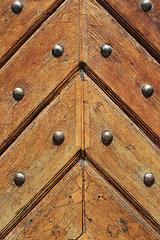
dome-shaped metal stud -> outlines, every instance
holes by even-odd
[[[108,131],[104,131],[101,135],[101,139],[104,145],[108,146],[109,145],[110,145],[113,139],[113,135],[110,131],[106,130]]]
[[[13,97],[16,98],[14,99],[18,101],[22,99],[24,95],[24,90],[23,89],[18,87],[19,88],[15,88],[13,92]]]
[[[22,10],[23,6],[23,3],[22,2],[17,0],[18,1],[14,1],[11,6],[12,10],[15,14],[19,14]]]
[[[149,0],[141,0],[141,7],[143,11],[147,12],[147,11],[151,10],[152,6],[152,2]]]
[[[146,175],[145,173],[144,180],[144,184],[148,187],[150,187],[154,184],[155,180],[154,175],[151,173],[147,173]]]
[[[110,56],[113,50],[112,46],[111,46],[107,44],[104,44],[100,47],[100,51],[103,57],[105,57],[105,58]]]
[[[143,86],[141,90],[143,95],[147,98],[151,97],[152,93],[153,95],[154,89],[154,88],[148,84],[147,84],[143,85]]]
[[[57,58],[61,56],[62,55],[64,51],[64,47],[62,45],[58,44],[57,44],[52,48],[52,54],[55,55],[53,56]]]
[[[59,146],[60,145],[62,144],[65,138],[64,133],[61,131],[56,131],[53,135],[53,140],[55,144]]]
[[[13,180],[14,180],[15,185],[18,187],[20,187],[24,184],[25,180],[25,176],[21,173],[16,173]]]

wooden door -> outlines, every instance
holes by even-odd
[[[6,0],[0,4],[1,28],[1,37],[0,64],[1,68],[0,111],[1,115],[0,120],[0,177],[0,239],[16,240],[29,239],[37,240],[60,239],[72,240],[125,239],[160,239],[160,142],[159,137],[160,103],[160,55],[159,51],[160,37],[159,25],[160,19],[160,1],[118,0],[57,0],[13,2]]]

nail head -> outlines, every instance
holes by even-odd
[[[52,49],[52,53],[54,56],[54,57],[58,58],[59,57],[63,54],[64,50],[63,46],[59,44],[56,44]]]
[[[18,87],[19,88],[15,88],[13,92],[13,97],[16,98],[14,99],[18,101],[22,99],[24,95],[24,90],[23,89]]]
[[[152,2],[149,0],[142,0],[141,3],[141,7],[144,12],[147,12],[151,10],[152,6]]]
[[[12,10],[15,14],[19,14],[22,10],[23,6],[23,3],[22,2],[17,0],[18,1],[14,1],[11,6]]]
[[[154,184],[155,180],[154,175],[151,173],[147,173],[146,175],[145,173],[144,180],[144,184],[148,187],[150,187]]]
[[[108,146],[109,145],[110,145],[113,140],[113,135],[110,131],[106,130],[108,131],[104,131],[101,135],[101,139],[104,145]]]
[[[21,173],[17,173],[14,175],[14,179],[13,179],[15,184],[16,184],[17,187],[20,187],[24,184],[25,180],[25,176]]]
[[[143,85],[141,90],[143,95],[147,98],[151,97],[154,91],[154,88],[148,84],[144,84],[146,85]]]
[[[53,140],[55,144],[59,146],[60,145],[62,144],[65,138],[64,133],[61,131],[56,131],[53,135]]]
[[[112,46],[111,46],[107,44],[104,44],[100,47],[100,51],[103,57],[105,57],[105,58],[110,56],[113,50]]]

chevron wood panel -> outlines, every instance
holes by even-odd
[[[120,2],[109,0],[86,0],[46,1],[44,5],[41,1],[33,1],[33,9],[29,11],[26,7],[31,1],[24,1],[24,7],[20,15],[13,15],[10,8],[10,4],[7,0],[1,5],[2,29],[8,26],[8,30],[4,31],[2,37],[4,56],[1,62],[0,117],[0,155],[0,170],[1,174],[0,193],[0,221],[0,239],[64,239],[68,240],[111,239],[160,239],[159,196],[160,183],[159,172],[160,148],[159,133],[159,91],[158,38],[154,41],[155,36],[159,36],[158,22],[160,7],[153,0],[153,7],[150,12],[145,13],[140,9],[136,12],[137,20],[132,15],[129,19],[123,9],[128,9],[130,13],[139,7],[139,1]],[[101,135],[104,130],[110,130],[113,135],[113,140],[110,145],[106,146],[102,143]],[[144,83],[150,84],[154,89],[154,94],[149,98],[145,98],[142,94],[141,89]],[[53,140],[53,133],[58,130],[63,131],[65,138],[61,145],[57,146]],[[101,55],[100,46],[106,43],[113,47],[112,53],[107,59]],[[64,48],[63,54],[59,57],[54,57],[51,50],[55,44],[61,44]],[[25,182],[21,187],[17,187],[13,180],[17,172],[24,174]],[[21,87],[24,91],[24,96],[19,102],[13,98],[13,90],[17,87]],[[144,184],[144,176],[147,172],[154,175],[155,181],[152,186],[148,187]],[[17,35],[10,30],[17,20]],[[14,35],[7,41],[3,40],[8,34]],[[133,4],[133,10],[127,8]],[[31,20],[26,21],[29,15]],[[123,2],[123,8],[119,8]],[[147,29],[145,23],[149,23]]]

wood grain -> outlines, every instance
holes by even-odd
[[[70,159],[80,151],[80,146],[76,146],[77,129],[76,125],[80,124],[81,127],[81,122],[76,122],[76,81],[79,82],[79,76],[71,81],[56,99],[47,107],[38,116],[0,158],[0,172],[2,179],[0,186],[0,214],[4,217],[0,219],[0,223],[1,229],[17,215],[19,210],[25,208],[28,203],[44,186],[48,182],[61,171],[61,168],[64,172],[70,162]],[[23,186],[18,189],[13,182],[13,177],[16,172],[21,172],[26,176],[26,180]],[[54,145],[52,138],[54,132],[61,130],[65,136],[65,140],[60,146]],[[81,136],[82,131],[79,127],[79,135]],[[74,158],[72,161],[75,162]]]
[[[160,239],[160,235],[157,234],[144,220],[139,213],[134,210],[115,190],[110,184],[106,181],[90,166],[86,162],[85,169],[85,184],[86,192],[85,190],[86,198],[85,206],[86,208],[86,234],[91,238],[83,238],[88,239],[96,240],[101,239],[101,240],[112,239],[116,239],[123,240],[127,239],[129,240],[140,239],[142,240]]]
[[[0,93],[1,108],[0,110],[3,117],[0,117],[4,120],[0,121],[0,142],[2,149],[4,144],[11,139],[13,134],[16,135],[15,132],[24,125],[28,118],[30,118],[37,109],[42,109],[41,106],[48,96],[52,95],[54,96],[55,89],[58,89],[64,82],[69,81],[67,77],[74,69],[72,76],[78,68],[79,58],[79,6],[77,1],[71,1],[69,0],[62,5],[32,36],[18,51],[10,60],[6,66],[2,68],[1,72],[0,81],[1,86]],[[59,59],[52,56],[52,47],[58,43],[62,44],[64,47],[64,53]],[[21,87],[26,92],[22,100],[17,102],[12,96],[12,92],[17,87]],[[6,116],[6,107],[8,111]],[[66,18],[67,15],[70,18]]]
[[[82,231],[82,175],[81,164],[79,161],[67,174],[43,199],[11,232],[5,239],[19,240],[29,238],[29,239],[40,240],[49,239],[53,240],[72,239],[77,239]]]
[[[133,205],[137,206],[144,216],[149,219],[156,229],[159,229],[160,217],[159,191],[160,187],[160,181],[159,174],[160,168],[159,164],[160,158],[160,149],[150,141],[136,126],[96,85],[86,76],[84,98],[89,104],[89,140],[90,144],[89,148],[85,150],[87,158],[94,162],[99,169],[100,169],[110,176],[114,183],[119,185],[119,190],[130,199]],[[101,141],[101,134],[106,130],[110,130],[113,135],[113,141],[107,148]],[[154,174],[156,180],[154,185],[150,188],[146,187],[143,182],[143,178],[145,174],[150,172]]]
[[[87,42],[83,45],[87,44],[89,46],[88,53],[88,58],[83,60],[87,65],[85,68],[88,74],[92,75],[92,71],[99,77],[104,84],[104,88],[109,86],[109,87],[137,116],[139,118],[148,126],[148,130],[152,135],[156,134],[157,143],[159,140],[159,135],[160,127],[159,123],[160,115],[160,90],[160,84],[159,80],[160,76],[160,68],[156,61],[146,52],[144,48],[129,35],[117,22],[106,10],[93,0],[86,2],[87,17],[88,28],[87,26],[88,35]],[[109,44],[113,47],[113,53],[107,58],[103,57],[100,52],[100,46],[106,43]],[[141,89],[144,84],[149,84],[155,89],[153,94],[149,99],[145,98],[141,92]]]
[[[61,0],[53,0],[52,2],[49,0],[43,1],[34,1],[30,0],[26,1],[23,1],[23,8],[20,14],[14,14],[11,8],[11,4],[15,1],[6,0],[0,3],[0,19],[1,23],[0,28],[1,35],[0,42],[1,47],[0,52],[0,66],[1,68],[4,64],[15,52],[30,36],[55,10],[63,1]]]
[[[156,0],[151,1],[153,6],[151,10],[147,12],[144,12],[141,8],[140,4],[141,0],[131,0],[129,1],[125,0],[121,1],[117,0],[97,0],[101,5],[105,7],[120,24],[139,42],[142,46],[146,48],[149,53],[160,63],[160,30],[159,32],[160,27],[159,23],[160,19],[160,1]]]

